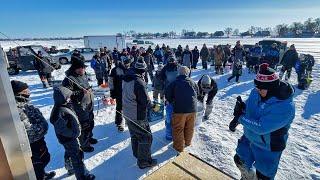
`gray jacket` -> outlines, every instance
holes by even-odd
[[[80,127],[77,116],[73,110],[71,109],[72,105],[71,104],[67,104],[67,99],[71,97],[72,93],[73,92],[66,88],[61,86],[61,87],[56,88],[55,87],[53,96],[54,100],[54,106],[51,113],[50,120],[54,127],[56,135],[60,143],[65,143],[75,139],[79,137],[80,133]]]
[[[129,70],[131,71],[126,75],[125,75],[123,79],[122,90],[123,113],[125,117],[129,119],[138,123],[145,123],[147,120],[147,109],[150,105],[150,100],[147,93],[146,89],[146,85],[144,81],[142,76],[134,73],[133,70]]]

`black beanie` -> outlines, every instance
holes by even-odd
[[[25,83],[20,81],[14,80],[12,80],[11,83],[12,88],[15,95],[16,95],[22,91],[28,88],[29,86]]]
[[[258,72],[254,81],[255,86],[259,89],[263,89],[270,90],[277,88],[280,86],[280,81],[278,76],[272,68],[271,69],[267,63],[264,63],[259,66],[259,72]]]
[[[79,59],[74,59],[74,61],[72,61],[71,68],[74,69],[84,68],[87,67],[83,61]]]

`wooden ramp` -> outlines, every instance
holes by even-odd
[[[168,163],[145,178],[145,180],[166,180],[171,179],[169,180],[181,179],[185,180],[189,179],[204,180],[229,180],[234,179],[234,178],[218,169],[193,155],[188,153],[181,153],[180,155],[176,157],[173,161]]]

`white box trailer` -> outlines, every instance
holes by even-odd
[[[108,35],[102,35],[98,36],[84,36],[84,44],[85,48],[99,49],[100,48],[107,47],[108,49],[112,49],[115,47],[119,50],[120,50],[127,47],[126,46],[125,38],[124,36]]]

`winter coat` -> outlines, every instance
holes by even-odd
[[[60,143],[64,144],[78,138],[80,134],[80,127],[76,113],[72,110],[72,104],[66,104],[67,99],[70,95],[66,93],[70,93],[68,92],[64,92],[60,90],[54,90],[57,92],[57,96],[54,96],[54,101],[55,103],[51,113],[50,120],[54,127],[56,135]]]
[[[162,91],[164,90],[164,82],[161,77],[161,71],[156,71],[153,81],[153,86],[155,90]]]
[[[224,53],[222,49],[220,52],[216,51],[214,53],[214,57],[215,65],[218,66],[222,66],[224,61]]]
[[[111,97],[117,99],[121,99],[122,95],[122,82],[123,78],[127,71],[127,70],[122,63],[119,63],[117,66],[112,69],[108,79],[109,89],[110,87],[110,93]]]
[[[176,52],[175,51],[175,56],[179,63],[183,63],[181,62],[182,58],[182,54],[183,52],[182,48],[178,48]]]
[[[210,53],[209,54],[209,49],[207,47],[203,47],[200,52],[200,56],[203,62],[204,61],[208,61]]]
[[[232,75],[237,76],[241,76],[242,74],[242,66],[243,62],[239,60],[236,60],[233,62]]]
[[[279,62],[279,58],[280,54],[278,49],[276,48],[271,48],[267,50],[265,54],[265,59],[271,63],[269,64],[275,64]]]
[[[153,56],[152,55],[147,53],[143,53],[142,56],[143,58],[144,56],[144,60],[147,66],[147,70],[149,71],[153,71],[154,69]]]
[[[69,78],[65,78],[62,83],[63,86],[73,91],[73,95],[71,96],[73,107],[73,108],[77,114],[78,117],[80,122],[86,121],[90,119],[89,117],[90,112],[93,111],[94,100],[94,96],[92,90],[92,89],[88,81],[88,78],[86,74],[82,75],[79,75],[74,72],[74,69],[70,68],[66,72],[66,76]],[[85,90],[87,90],[86,94]]]
[[[193,57],[191,51],[187,50],[185,50],[182,55],[182,63],[183,65],[188,67],[190,68],[193,63]]]
[[[119,51],[115,50],[112,52],[112,58],[114,61],[116,65],[117,61],[121,60],[120,59],[120,55]]]
[[[93,68],[95,72],[97,79],[103,79],[107,74],[107,72],[108,70],[106,61],[103,60],[98,58],[98,59],[93,58],[91,61],[91,68]]]
[[[231,55],[231,51],[229,47],[225,46],[223,49],[224,52],[226,57],[230,57]]]
[[[205,95],[208,94],[208,95],[207,99],[206,104],[211,105],[214,97],[215,97],[216,94],[218,90],[217,84],[214,79],[211,78],[211,90],[207,92],[207,90],[202,89],[201,84],[201,83],[203,76],[202,76],[200,80],[198,82],[199,91],[198,98],[197,96],[198,101],[203,102]]]
[[[250,56],[253,57],[261,57],[262,55],[262,48],[260,47],[254,47],[250,49]]]
[[[242,46],[238,47],[239,46],[235,46],[232,52],[232,53],[234,57],[235,61],[239,60],[243,62],[244,62],[244,59],[246,54]]]
[[[111,57],[112,55],[101,53],[100,58],[102,62],[106,64],[106,69],[107,71],[111,70],[112,62]]]
[[[285,149],[288,136],[288,131],[293,120],[295,116],[295,106],[293,100],[294,88],[289,84],[281,81],[280,85],[280,89],[275,97],[273,96],[263,102],[261,98],[257,89],[253,89],[250,94],[246,102],[246,111],[244,115],[240,116],[239,121],[243,126],[244,130],[244,134],[247,139],[252,143],[257,146],[263,149],[271,151],[282,151]]]
[[[198,61],[200,54],[198,49],[193,49],[192,52],[192,56],[194,61]]]
[[[161,71],[160,75],[162,79],[164,82],[165,88],[167,88],[169,84],[173,82],[173,81],[177,79],[176,78],[178,75],[178,67],[179,67],[177,63],[167,63],[169,64],[165,65]]]
[[[153,52],[155,53],[153,54],[157,60],[157,62],[163,62],[164,54],[162,50],[161,49],[157,49]]]
[[[281,59],[281,64],[287,68],[289,69],[295,66],[296,63],[298,59],[298,54],[296,50],[288,50],[283,56],[282,61]]]
[[[54,69],[51,64],[51,63],[48,58],[44,57],[37,56],[41,59],[35,58],[33,64],[34,62],[34,65],[35,69],[41,73],[45,73],[46,74],[51,73],[55,70]]]
[[[193,113],[197,111],[197,97],[199,93],[199,90],[197,84],[190,78],[186,76],[182,75],[181,75],[176,78],[176,80],[171,83],[165,91],[165,96],[169,103],[173,105],[173,112],[176,113]]]
[[[122,93],[123,113],[124,117],[125,117],[131,121],[134,121],[138,123],[143,123],[147,122],[147,108],[150,107],[150,103],[151,103],[146,90],[146,84],[144,81],[142,76],[137,74],[130,69],[128,73],[124,76],[123,80],[122,89]]]
[[[29,99],[22,96],[17,95],[15,97],[19,114],[20,115],[20,119],[23,123],[27,133],[30,144],[34,143],[43,138],[47,134],[48,128],[48,124],[46,120],[38,108],[34,107],[33,105],[29,103]]]

